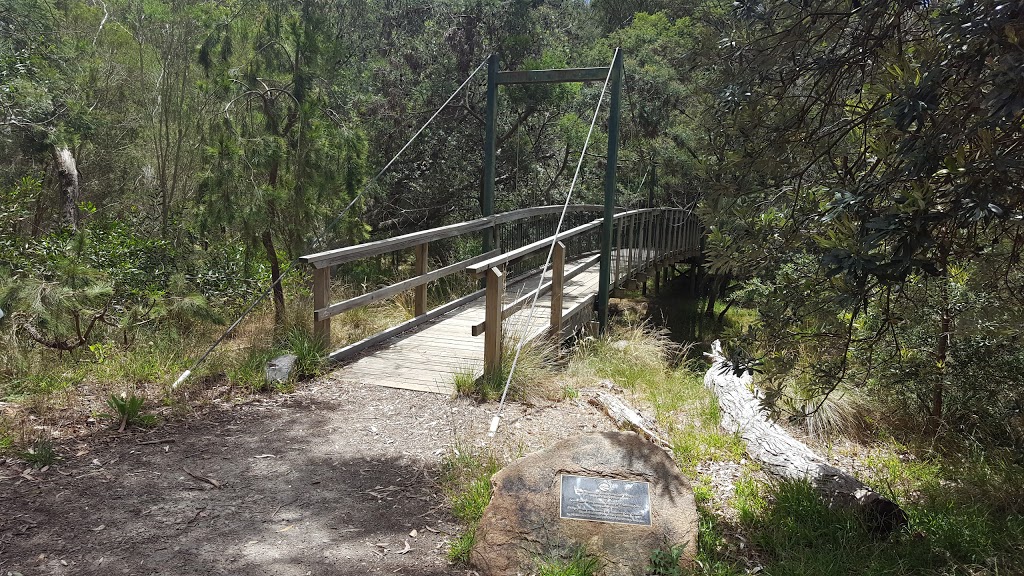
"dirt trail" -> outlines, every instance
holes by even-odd
[[[338,381],[328,376],[303,386],[295,393],[210,412],[186,424],[171,424],[146,433],[120,434],[104,429],[85,441],[62,446],[63,460],[42,473],[14,460],[0,461],[0,574],[77,574],[184,575],[229,574],[297,576],[308,575],[403,574],[423,576],[468,573],[445,560],[446,544],[457,529],[436,481],[444,453],[456,445],[482,445],[493,406],[480,406],[468,400]],[[570,435],[612,429],[609,422],[581,398],[546,407],[509,406],[501,439],[494,447],[509,455],[526,454]],[[173,439],[173,443],[143,445],[139,442]]]

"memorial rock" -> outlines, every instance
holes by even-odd
[[[691,488],[671,457],[660,448],[631,432],[608,432],[565,440],[552,447],[520,459],[497,473],[492,480],[494,493],[477,529],[476,543],[470,557],[471,565],[484,575],[505,576],[531,573],[539,559],[568,556],[579,545],[601,561],[600,573],[607,576],[631,576],[643,574],[653,550],[681,546],[685,550],[680,564],[689,564],[696,550],[698,517]]]

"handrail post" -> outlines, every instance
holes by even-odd
[[[551,295],[550,326],[550,334],[556,343],[560,342],[562,329],[562,313],[564,282],[565,260],[566,251],[564,243],[558,241],[554,248],[552,262]]]
[[[486,276],[484,366],[485,374],[500,374],[502,359],[502,302],[505,289],[505,274],[498,268],[489,268]]]
[[[331,321],[329,316],[319,321],[316,316],[316,311],[328,307],[330,303],[331,266],[326,266],[322,268],[314,268],[313,275],[313,300],[314,318],[313,327],[314,337],[318,339],[323,345],[325,349],[329,350],[331,343]]]
[[[415,274],[418,276],[428,273],[428,263],[429,243],[425,242],[416,246],[415,251]],[[427,284],[423,284],[415,288],[415,316],[421,316],[427,313]]]

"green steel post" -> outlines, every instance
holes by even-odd
[[[611,99],[608,124],[608,147],[605,180],[604,216],[603,222],[598,301],[598,315],[600,330],[603,335],[607,327],[610,286],[612,237],[614,210],[616,202],[616,168],[619,145],[619,124],[621,104],[622,52],[618,47],[614,55],[611,72]]]
[[[486,102],[485,123],[484,162],[482,216],[492,216],[494,209],[496,151],[497,84],[498,68],[498,54],[492,54],[488,60],[488,68]],[[483,253],[491,251],[495,240],[494,236],[495,227],[484,229],[483,238]]]

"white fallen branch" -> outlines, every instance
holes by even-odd
[[[745,442],[748,454],[767,472],[782,479],[808,482],[831,505],[847,506],[860,510],[874,529],[886,533],[907,524],[907,516],[900,506],[876,492],[851,475],[833,466],[770,419],[761,405],[750,372],[744,371],[738,376],[731,362],[724,357],[720,342],[716,340],[712,345],[712,352],[704,354],[713,361],[705,376],[704,385],[716,394],[721,411],[721,426],[730,433],[737,433]]]
[[[651,441],[663,447],[670,447],[669,443],[658,435],[653,424],[641,415],[634,409],[616,396],[603,392],[598,392],[596,396],[589,401],[600,408],[613,420],[620,429],[630,429],[646,437]]]

